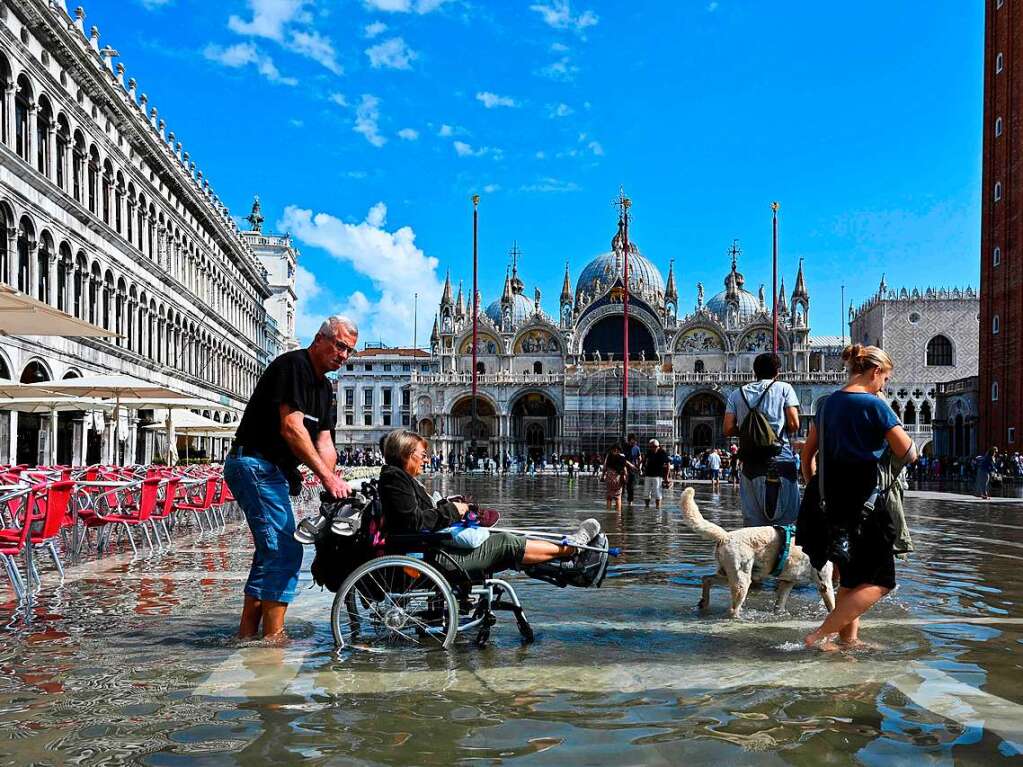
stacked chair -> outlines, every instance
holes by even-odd
[[[19,466],[0,466],[0,564],[20,604],[43,586],[37,561],[40,554],[52,559],[57,578],[63,583],[64,571],[61,555],[77,562],[84,558],[108,555],[115,543],[126,539],[134,556],[140,556],[140,543],[144,545],[143,555],[153,557],[171,547],[174,535],[186,531],[197,536],[219,534],[227,529],[229,515],[239,511],[219,466],[164,467],[160,466],[47,466],[35,467]]]

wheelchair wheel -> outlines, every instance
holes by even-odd
[[[369,561],[352,572],[338,590],[333,603],[331,621],[333,636],[338,649],[349,648],[382,651],[410,648],[423,649],[449,648],[454,642],[458,631],[458,610],[457,599],[447,581],[437,569],[421,560],[403,556],[386,556]]]

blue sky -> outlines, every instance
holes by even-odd
[[[739,238],[748,290],[770,280],[770,201],[781,201],[781,269],[790,288],[799,257],[805,257],[814,334],[840,334],[840,284],[857,303],[874,290],[883,271],[894,286],[978,284],[983,30],[983,4],[948,0],[931,3],[777,3],[694,0],[622,2],[567,0],[95,0],[87,6],[86,25],[96,24],[123,63],[237,216],[246,216],[253,193],[260,194],[268,221],[292,231],[302,250],[300,333],[306,339],[317,317],[332,311],[352,312],[363,326],[362,339],[405,345],[412,339],[412,293],[419,291],[419,343],[426,343],[445,271],[471,282],[471,193],[481,193],[481,288],[485,304],[498,297],[513,240],[522,248],[520,271],[529,291],[541,287],[545,307],[554,317],[566,260],[575,278],[592,256],[607,250],[616,226],[612,200],[621,184],[634,201],[633,239],[664,274],[674,258],[682,312],[692,310],[699,280],[709,296],[721,289],[732,239]]]

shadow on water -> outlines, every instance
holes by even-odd
[[[1023,590],[1018,573],[1023,554],[1022,507],[912,499],[907,508],[918,551],[899,568],[900,588],[872,611],[862,631],[877,649],[830,656],[801,649],[800,637],[824,616],[814,589],[796,588],[784,615],[773,614],[774,584],[752,591],[743,620],[727,618],[727,589],[717,588],[708,612],[697,611],[701,578],[713,569],[713,546],[683,527],[676,510],[680,487],[671,490],[661,511],[637,504],[619,514],[605,510],[600,486],[591,478],[443,478],[435,483],[444,492],[464,492],[501,511],[506,524],[563,528],[595,515],[622,552],[601,590],[565,590],[511,575],[537,632],[537,643],[522,647],[512,619],[503,615],[485,649],[462,640],[452,652],[334,655],[328,622],[331,594],[304,589],[289,614],[289,643],[279,647],[233,639],[250,552],[245,529],[234,525],[221,537],[181,538],[173,551],[147,559],[110,558],[72,570],[61,588],[48,570],[29,625],[4,591],[0,598],[0,764],[41,763],[183,765],[240,765],[278,763],[405,765],[496,764],[702,764],[883,764],[924,760],[971,765],[1018,760],[1023,750],[1023,674],[1018,661],[1023,636]],[[729,529],[740,524],[735,491],[725,487],[718,496],[698,487],[698,499],[707,517]]]

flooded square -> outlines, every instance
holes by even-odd
[[[248,765],[278,763],[386,765],[519,764],[748,764],[1013,763],[1023,754],[1023,670],[1020,666],[1023,613],[1019,566],[1023,553],[1019,502],[983,503],[911,493],[906,507],[917,550],[898,570],[899,588],[866,616],[861,634],[877,649],[831,654],[802,650],[801,638],[825,613],[812,586],[796,587],[784,615],[773,614],[774,582],[750,593],[743,620],[729,619],[727,589],[718,586],[706,614],[697,609],[702,576],[713,571],[713,545],[684,528],[677,507],[681,486],[676,482],[660,512],[637,504],[620,515],[605,511],[600,485],[592,477],[441,477],[431,481],[442,493],[464,492],[501,511],[508,526],[565,528],[594,515],[621,551],[601,589],[561,589],[514,574],[510,576],[536,632],[536,643],[523,646],[511,614],[502,613],[485,649],[462,636],[451,651],[335,654],[329,623],[332,594],[310,586],[307,557],[301,592],[288,614],[288,646],[240,645],[233,639],[251,552],[248,529],[234,519],[222,535],[176,529],[172,551],[135,559],[122,552],[69,569],[63,587],[44,561],[42,586],[29,626],[7,590],[0,606],[0,764]],[[697,499],[706,517],[731,530],[741,525],[736,490],[697,484]]]

